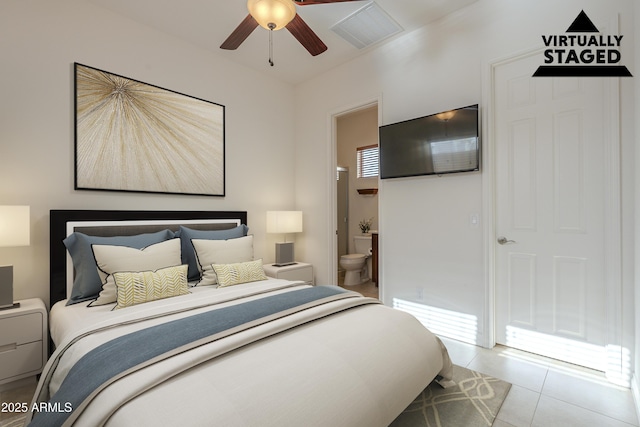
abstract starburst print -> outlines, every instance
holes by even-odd
[[[224,107],[220,105],[143,83],[79,64],[75,64],[76,80],[76,188],[148,192],[212,195],[224,196]]]

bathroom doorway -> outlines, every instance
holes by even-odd
[[[356,253],[354,237],[363,235],[359,224],[369,222],[371,231],[378,231],[378,176],[368,176],[362,173],[362,161],[357,160],[364,149],[374,147],[377,151],[378,137],[378,106],[376,102],[344,113],[336,117],[335,123],[336,147],[336,242],[336,260],[338,284],[344,285],[345,271],[340,262],[341,256]],[[366,253],[367,259],[364,270],[361,275],[362,283],[348,288],[368,296],[379,297],[379,286],[373,282],[373,257],[370,253]]]
[[[348,254],[348,244],[349,228],[348,223],[349,209],[349,173],[348,168],[341,167],[337,167],[337,172],[336,177],[337,181],[337,254],[336,265],[340,266],[340,256]],[[339,277],[341,281],[345,273],[339,270]]]

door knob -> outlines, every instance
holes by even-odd
[[[499,238],[498,236],[497,242],[501,245],[503,245],[511,243],[517,243],[513,240],[509,240],[505,237],[504,236],[500,236]]]

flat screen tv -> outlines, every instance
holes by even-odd
[[[463,172],[478,171],[480,162],[479,125],[478,104],[379,127],[379,143],[380,175],[381,179],[428,175],[436,175]]]

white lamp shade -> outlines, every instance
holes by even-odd
[[[283,234],[290,233],[297,233],[303,231],[302,224],[302,211],[267,211],[267,233],[279,233]]]
[[[30,206],[0,206],[0,246],[6,247],[25,246],[29,246],[30,242]]]
[[[266,29],[278,30],[283,28],[296,16],[296,7],[292,0],[248,0],[247,5],[250,14],[260,25]],[[268,25],[273,24],[273,29]]]

